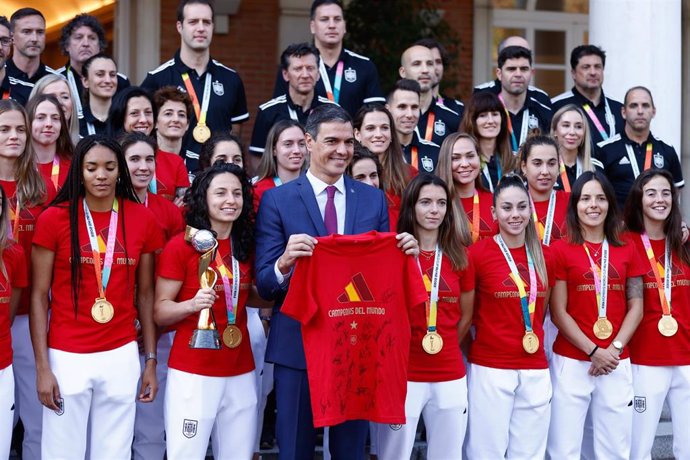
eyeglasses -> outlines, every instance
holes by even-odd
[[[12,38],[8,37],[0,37],[0,45],[5,46],[5,47],[10,46],[12,42]]]

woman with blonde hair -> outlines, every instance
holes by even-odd
[[[557,111],[552,118],[551,127],[551,136],[557,141],[559,148],[559,175],[555,189],[570,192],[572,185],[582,172],[594,170],[591,159],[592,149],[592,143],[587,120],[583,111],[578,107],[572,104],[568,104]]]

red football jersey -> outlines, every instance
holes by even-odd
[[[599,316],[594,280],[588,257],[582,245],[569,243],[566,239],[553,243],[552,252],[554,258],[556,279],[567,281],[568,301],[566,310],[573,318],[582,331],[597,345],[603,348],[608,347],[615,337],[621,326],[627,312],[626,289],[627,278],[642,276],[646,270],[641,266],[633,244],[618,246],[609,245],[609,273],[607,311],[606,316],[613,326],[613,333],[610,338],[603,340],[597,339],[594,334],[593,327]],[[590,361],[588,355],[572,344],[559,333],[554,344],[553,351],[567,357],[583,361]],[[593,261],[600,267],[602,243],[596,244],[588,243]],[[621,358],[628,358],[628,347],[621,353]]]
[[[0,369],[3,369],[12,364],[12,348],[10,314],[10,297],[13,288],[26,288],[28,285],[26,265],[22,247],[18,243],[11,242],[2,254],[3,261],[7,274],[6,278],[0,270]]]
[[[179,208],[175,204],[159,195],[147,192],[147,200],[146,207],[153,213],[163,233],[164,241],[168,241],[177,234],[185,230],[185,223]]]
[[[53,161],[46,163],[38,163],[38,169],[46,185],[47,195],[46,203],[49,203],[56,195],[58,190],[55,187],[52,180]],[[71,162],[70,160],[60,159],[58,169],[58,189],[63,187],[70,168]]]
[[[426,305],[422,304],[413,307],[409,314],[411,326],[410,356],[408,374],[408,380],[423,382],[437,382],[454,380],[464,377],[466,373],[459,344],[458,331],[458,324],[461,318],[460,299],[461,292],[468,292],[474,290],[475,286],[474,272],[471,263],[463,270],[453,270],[452,264],[449,258],[443,256],[439,284],[439,295],[437,311],[437,333],[441,335],[444,345],[440,352],[434,355],[427,354],[422,347],[422,341],[427,331]],[[419,259],[427,292],[430,293],[433,276],[434,251],[429,253],[421,252]]]
[[[491,237],[498,233],[498,227],[497,223],[493,218],[491,209],[493,205],[493,195],[490,191],[480,190],[478,194],[479,196],[479,208],[480,212],[479,231],[479,239]],[[467,198],[461,198],[461,203],[469,222],[469,229],[472,230],[474,199],[472,196]]]
[[[181,156],[177,154],[158,150],[156,157],[156,172],[157,194],[170,201],[175,199],[176,188],[185,188],[190,186],[188,171]]]
[[[675,335],[668,337],[661,335],[658,329],[658,323],[662,316],[662,307],[656,280],[650,264],[640,235],[635,233],[628,233],[629,240],[635,247],[640,260],[640,264],[646,271],[643,276],[644,314],[642,320],[629,344],[630,355],[631,361],[635,364],[657,366],[681,366],[690,365],[690,267],[674,254],[671,258],[672,265],[671,286],[671,313],[678,323],[678,330]],[[665,240],[650,240],[654,255],[659,265],[663,269],[665,263]],[[659,271],[663,289],[663,270]]]
[[[194,313],[169,328],[176,332],[168,363],[169,367],[194,374],[220,377],[240,375],[251,371],[255,368],[247,325],[246,301],[253,282],[252,262],[239,262],[240,278],[240,287],[236,318],[236,324],[240,329],[243,338],[239,346],[231,349],[221,343],[221,350],[191,349],[189,343],[198,322],[199,314]],[[198,273],[199,259],[200,254],[185,240],[183,234],[178,234],[167,244],[160,256],[158,276],[183,282],[175,301],[180,302],[192,298],[200,288]],[[214,289],[219,296],[212,307],[218,331],[221,336],[228,324],[224,285],[214,259],[209,266],[215,270],[218,277]],[[218,240],[218,250],[229,273],[230,284],[232,287],[232,264],[229,239]]]
[[[566,218],[570,193],[563,191],[557,191],[555,195],[556,202],[555,203],[554,215],[551,234],[550,245],[556,241],[565,238],[567,233]],[[545,225],[548,212],[549,200],[537,202],[534,202],[537,216],[543,228]]]
[[[387,424],[405,424],[405,405],[410,338],[408,311],[426,301],[427,295],[419,268],[414,258],[406,255],[398,248],[394,233],[369,232],[361,235],[335,235],[319,238],[312,256],[299,259],[291,279],[289,289],[280,311],[301,322],[314,423],[315,427],[335,425],[348,420],[362,419]]]
[[[267,177],[259,181],[254,184],[253,195],[253,203],[255,212],[258,212],[259,205],[261,200],[261,198],[266,191],[275,187],[276,187],[274,180],[272,177]]]
[[[78,304],[76,312],[72,296],[71,265],[71,252],[69,211],[66,204],[47,208],[40,216],[37,223],[33,243],[55,253],[50,301],[51,311],[48,343],[50,348],[76,353],[89,353],[112,350],[136,339],[135,320],[137,313],[134,303],[136,272],[141,254],[153,253],[163,246],[163,237],[152,213],[142,205],[128,200],[120,200],[119,214],[111,275],[105,293],[107,300],[114,306],[114,316],[110,322],[101,325],[91,317],[91,309],[99,293],[94,266],[94,260],[86,225],[83,208],[79,198],[78,215],[78,229],[81,257],[81,281],[78,293]],[[101,250],[101,261],[104,261],[111,211],[101,212],[91,211]],[[126,236],[126,252],[123,231],[124,223]]]
[[[468,361],[483,366],[501,369],[546,369],[548,366],[543,346],[535,354],[529,354],[523,349],[522,340],[525,334],[525,323],[518,289],[510,276],[511,270],[494,238],[487,238],[472,245],[469,249],[471,260],[474,266],[476,283],[475,290],[475,303],[473,319],[475,330],[475,338],[471,345]],[[544,302],[547,288],[539,278],[537,273],[537,297],[532,328],[542,345],[544,341],[543,320],[545,307]],[[529,294],[529,273],[525,246],[509,250]],[[549,287],[553,285],[554,278],[548,248],[543,247],[546,261]]]

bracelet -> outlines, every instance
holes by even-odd
[[[149,361],[150,360],[156,360],[157,363],[157,357],[156,353],[151,352],[145,354],[145,362]]]
[[[271,319],[271,316],[269,315],[261,315],[260,318],[261,321],[265,321],[270,323]]]
[[[596,344],[594,348],[588,355],[588,356],[590,359],[599,348],[598,344],[597,346]]]

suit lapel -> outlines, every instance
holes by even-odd
[[[309,181],[303,174],[297,179],[298,181],[297,186],[299,194],[316,230],[318,236],[326,236],[327,234],[324,222],[318,207],[314,191]]]
[[[346,210],[344,232],[344,234],[349,234],[347,235],[355,234],[354,230],[355,216],[356,218],[357,200],[358,196],[351,184],[350,179],[345,175],[345,183],[344,181],[345,188]]]

